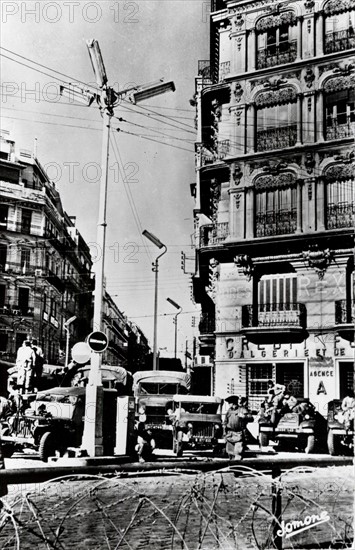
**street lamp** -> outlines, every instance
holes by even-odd
[[[69,351],[70,333],[69,326],[75,321],[77,317],[73,316],[66,321],[65,321],[63,325],[64,329],[66,332],[66,344],[65,361],[65,365],[66,369],[68,367],[69,359]]]
[[[101,331],[103,326],[102,319],[104,288],[104,268],[105,262],[107,194],[108,180],[109,142],[111,119],[114,114],[114,108],[118,106],[122,97],[136,93],[135,102],[164,93],[170,90],[174,91],[175,87],[173,81],[163,84],[162,81],[152,86],[137,86],[117,92],[109,86],[101,51],[97,40],[91,39],[86,41],[97,84],[100,89],[99,93],[94,93],[88,89],[84,89],[74,85],[60,87],[60,93],[78,99],[90,106],[96,100],[100,108],[103,120],[103,133],[99,204],[99,211],[96,242],[100,253],[96,263],[93,326],[95,331]],[[82,446],[90,456],[102,455],[103,449],[102,423],[103,419],[103,392],[101,370],[102,354],[93,352],[91,359],[91,365],[88,384],[86,390],[86,402],[90,404],[90,419],[85,416],[84,430],[82,442]]]
[[[167,298],[167,301],[173,305],[176,309],[180,309],[179,310],[175,315],[174,317],[175,331],[175,336],[174,355],[175,360],[177,356],[177,319],[178,315],[182,312],[182,307],[177,304],[176,302],[169,298]]]
[[[167,248],[160,240],[147,230],[145,230],[141,233],[156,246],[160,249],[164,248],[163,252],[158,256],[152,264],[152,270],[155,274],[155,289],[154,312],[154,328],[153,351],[153,370],[158,370],[157,367],[157,320],[158,298],[158,262],[159,258],[163,256],[166,252]]]

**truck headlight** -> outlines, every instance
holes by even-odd
[[[308,414],[307,413],[304,417],[305,420],[309,420],[310,419],[310,415]]]
[[[189,422],[187,425],[187,426],[190,431],[193,427],[193,424]]]
[[[221,429],[221,426],[217,424],[216,425],[215,423],[214,428],[216,431]]]

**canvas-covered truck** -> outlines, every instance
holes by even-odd
[[[190,389],[190,377],[186,372],[162,370],[152,370],[148,371],[138,371],[133,376],[133,389],[136,406],[136,417],[137,421],[145,422],[145,428],[151,432],[158,448],[172,449],[172,423],[167,413],[168,403],[172,401],[174,395],[187,395]]]

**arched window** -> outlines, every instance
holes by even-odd
[[[262,151],[277,149],[282,149],[297,145],[297,112],[296,101],[283,105],[279,105],[267,106],[262,108],[258,108],[257,115],[256,151]]]
[[[256,181],[255,186],[255,236],[259,237],[295,233],[297,226],[297,194],[295,178],[291,173],[282,173],[278,175],[268,175],[259,177]]]
[[[355,10],[347,11],[338,14],[341,8],[340,1],[335,9],[330,2],[325,8],[325,54],[347,50],[355,47]]]
[[[296,18],[293,12],[283,12],[283,13],[270,16],[261,19],[256,25],[257,37],[257,69],[270,67],[295,61],[297,54],[297,37]]]
[[[325,120],[326,140],[340,139],[353,136],[353,132],[355,128],[355,90],[350,88],[327,93],[325,97]]]

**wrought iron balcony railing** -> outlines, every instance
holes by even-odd
[[[230,140],[228,139],[224,140],[222,140],[217,142],[217,155],[218,159],[222,159],[227,155],[229,154],[230,150]]]
[[[295,233],[297,226],[297,210],[293,210],[271,211],[263,213],[257,213],[255,220],[256,225],[255,230],[256,237],[263,237],[275,235],[288,234]]]
[[[296,145],[297,139],[297,124],[292,124],[288,126],[274,128],[270,128],[263,130],[257,130],[256,142],[256,147],[257,151],[264,151],[276,149],[281,149],[291,147]]]
[[[326,216],[327,222],[327,229],[343,228],[350,227],[354,227],[354,221],[355,207],[354,203],[343,202],[336,204],[329,204],[327,208]]]
[[[331,53],[338,52],[350,49],[355,47],[355,32],[351,29],[346,29],[338,31],[325,34],[325,54]]]
[[[276,45],[268,46],[267,48],[259,49],[257,53],[257,68],[260,69],[277,66],[277,65],[289,63],[295,61],[297,56],[297,41],[290,41]]]
[[[210,313],[203,313],[200,318],[199,327],[199,332],[202,334],[209,334],[214,333],[215,329],[215,318],[214,314]]]
[[[202,76],[203,78],[207,80],[211,80],[211,65],[209,60],[198,60],[198,76]]]
[[[305,324],[306,310],[304,304],[293,302],[287,302],[283,303],[270,303],[260,304],[256,306],[252,305],[246,305],[242,306],[242,328],[250,328],[254,327],[263,328],[283,328],[287,327],[304,328]]]
[[[34,313],[34,308],[29,306],[25,307],[21,306],[6,306],[6,305],[0,308],[0,315],[4,315],[14,317],[33,317]]]
[[[349,114],[345,123],[339,123],[335,117],[332,121],[332,125],[326,126],[326,140],[342,139],[349,137],[353,137],[355,129],[355,122],[351,120],[351,116]]]
[[[353,310],[355,305],[355,301],[347,300],[340,300],[335,302],[335,321],[336,325],[349,324],[354,324],[354,319]]]
[[[215,245],[220,243],[226,239],[229,233],[229,226],[228,222],[221,222],[223,223],[211,224],[201,227],[200,234],[200,247],[209,246]]]
[[[230,74],[230,61],[226,61],[228,62],[223,62],[219,64],[219,81],[224,80],[225,77]]]

